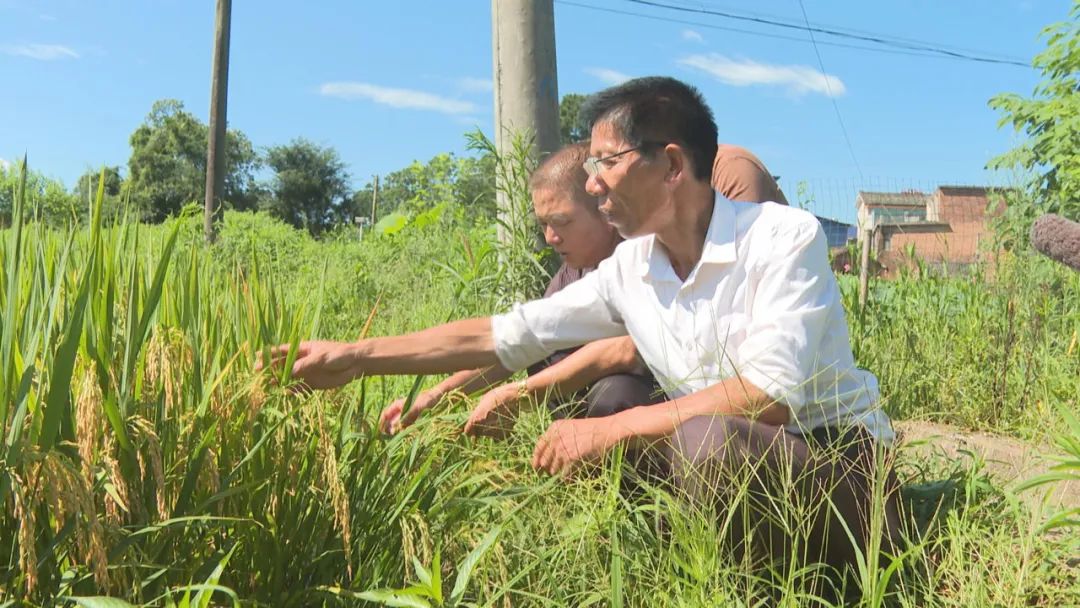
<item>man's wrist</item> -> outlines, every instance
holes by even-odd
[[[520,411],[522,402],[529,396],[527,385],[527,380],[522,380],[504,385],[499,389],[503,392],[498,400],[505,411],[510,411],[515,414]],[[506,409],[509,405],[509,410]]]
[[[629,427],[624,421],[625,419],[624,412],[619,412],[608,417],[607,424],[604,425],[605,443],[608,449],[613,449],[618,446],[623,444],[630,445],[633,435]]]
[[[365,371],[364,367],[364,363],[368,360],[370,348],[370,340],[362,340],[348,345],[348,353],[350,365],[350,374],[352,379],[356,379],[364,375]]]

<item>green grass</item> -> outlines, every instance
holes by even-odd
[[[981,271],[955,277],[928,276],[874,284],[866,311],[858,311],[855,280],[842,281],[857,361],[878,374],[888,412],[901,419],[919,418],[955,424],[972,429],[994,430],[1041,440],[1063,427],[1045,424],[1058,419],[1054,405],[1066,405],[1075,410],[1079,397],[1077,378],[1080,371],[1080,275],[1027,251],[1005,254],[991,278]]]
[[[657,486],[630,493],[617,457],[593,474],[569,483],[536,475],[527,465],[534,441],[548,422],[544,414],[527,414],[507,443],[468,440],[459,434],[470,403],[454,403],[395,438],[380,437],[373,424],[381,408],[410,389],[413,378],[371,378],[334,392],[305,397],[285,394],[251,371],[266,346],[312,336],[355,340],[371,315],[374,336],[419,329],[450,317],[490,313],[500,300],[492,230],[448,222],[358,243],[344,234],[319,242],[262,216],[227,214],[218,246],[202,246],[196,217],[150,227],[124,221],[54,231],[19,220],[17,208],[13,225],[0,234],[0,408],[4,465],[0,473],[0,606],[105,605],[102,595],[145,605],[358,606],[375,597],[404,605],[603,606],[827,605],[799,582],[817,572],[811,563],[762,571],[734,561],[719,544],[724,524]],[[1027,437],[1070,436],[1057,408],[1076,406],[1080,373],[1080,279],[1040,259],[1017,254],[994,276],[877,283],[868,311],[849,313],[858,359],[880,376],[888,410],[900,418],[930,418]],[[898,460],[920,528],[900,562],[865,566],[850,597],[862,606],[1059,606],[1080,604],[1078,569],[1068,561],[1080,553],[1080,535],[1073,526],[1044,531],[1050,513],[1032,512],[1013,490],[989,480],[977,460],[920,459],[902,451]],[[844,281],[845,302],[853,303],[853,286]]]

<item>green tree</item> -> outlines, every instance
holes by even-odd
[[[415,161],[407,167],[384,176],[380,179],[377,212],[380,218],[395,212],[411,215],[423,212],[443,204],[453,215],[470,221],[481,220],[492,220],[495,216],[495,161],[491,154],[482,154],[477,157],[458,157],[449,153],[441,153],[425,163]],[[373,194],[373,183],[368,183],[352,197],[352,212],[357,216],[370,217]]]
[[[53,225],[63,225],[71,221],[77,221],[85,216],[85,210],[79,206],[75,197],[69,193],[61,182],[31,169],[26,170],[26,218],[37,219]],[[0,164],[0,226],[10,225],[14,196],[21,177],[21,163],[17,164]]]
[[[589,138],[590,134],[587,126],[582,124],[580,117],[580,110],[587,97],[584,95],[571,93],[563,96],[560,102],[559,110],[560,124],[560,141],[564,145],[581,141]]]
[[[129,162],[129,186],[132,197],[148,221],[159,221],[178,212],[184,205],[204,198],[206,174],[208,127],[185,109],[180,101],[168,99],[156,101],[144,122],[132,134],[130,140],[132,152]],[[226,168],[224,198],[227,208],[249,210],[256,208],[258,197],[254,174],[261,162],[250,141],[241,131],[229,130],[226,139]]]
[[[462,204],[467,211],[465,215],[470,218],[489,220],[496,217],[496,192],[495,188],[496,160],[495,156],[489,153],[484,153],[478,156],[459,158],[456,178],[453,189],[455,200]]]
[[[265,199],[264,206],[271,214],[296,227],[302,227],[317,235],[340,221],[347,221],[349,196],[349,177],[344,164],[337,152],[331,147],[321,147],[301,137],[286,145],[271,147],[266,154],[267,165],[274,171],[274,177],[269,187],[269,197]]]
[[[124,185],[124,181],[119,172],[119,167],[115,166],[111,167],[105,166],[104,171],[104,187],[103,216],[107,219],[113,218],[120,210],[121,195]],[[97,195],[99,181],[102,174],[101,170],[88,170],[78,180],[72,192],[76,201],[83,213],[87,213]]]
[[[1080,152],[1077,147],[1080,137],[1080,0],[1074,0],[1069,20],[1048,26],[1041,34],[1047,41],[1047,49],[1034,58],[1033,66],[1042,72],[1043,79],[1035,88],[1031,99],[1012,93],[1002,94],[990,99],[990,106],[1003,114],[999,126],[1010,125],[1018,132],[1023,131],[1030,139],[1017,148],[991,160],[990,168],[1020,168],[1034,175],[1033,187],[1041,194],[1047,210],[1061,212],[1074,218],[1080,215]]]
[[[92,200],[96,196],[99,180],[101,176],[101,171],[89,170],[82,175],[77,182],[73,193],[82,201]],[[119,172],[119,167],[115,166],[110,167],[106,166],[104,170],[104,193],[106,197],[113,196],[119,196],[123,185],[123,180]]]

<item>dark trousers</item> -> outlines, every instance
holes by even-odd
[[[840,570],[857,565],[857,555],[868,555],[875,546],[884,552],[893,553],[900,530],[898,485],[885,456],[866,431],[859,426],[844,430],[828,427],[803,435],[786,432],[782,427],[753,422],[741,416],[698,416],[683,423],[672,436],[666,448],[671,477],[677,491],[693,503],[715,509],[722,522],[725,540],[737,559],[787,561],[797,558],[804,563],[824,563]]]
[[[665,398],[662,391],[650,373],[645,372],[630,374],[614,374],[600,379],[593,384],[577,394],[559,399],[548,399],[548,406],[554,418],[602,417],[612,415],[633,407],[658,403]],[[528,373],[531,375],[562,360],[573,351],[561,351],[528,369]]]

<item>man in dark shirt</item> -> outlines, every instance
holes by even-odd
[[[543,230],[545,241],[561,256],[563,263],[553,277],[545,293],[547,297],[584,276],[610,255],[621,240],[617,232],[598,211],[596,199],[585,192],[586,175],[582,166],[588,154],[588,144],[570,144],[545,158],[530,177],[530,186],[535,214]],[[424,411],[436,405],[442,398],[455,391],[467,394],[490,387],[507,379],[510,373],[500,368],[459,372],[418,395],[409,411],[402,414],[404,399],[399,399],[386,408],[381,415],[380,424],[384,431],[391,432],[410,424]],[[605,380],[586,402],[595,407],[586,409],[587,414],[615,413],[620,407],[612,398],[628,403],[637,399],[647,400],[652,392],[651,379],[631,374]],[[530,369],[531,373],[564,358],[569,352],[563,352],[552,356],[547,362]],[[563,408],[555,407],[556,415],[564,413]]]

